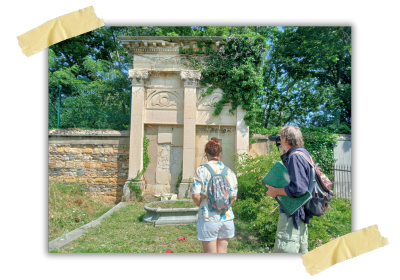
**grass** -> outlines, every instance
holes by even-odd
[[[199,253],[203,251],[201,243],[197,238],[196,224],[173,226],[154,227],[154,224],[143,223],[142,219],[145,213],[144,206],[147,202],[130,202],[128,205],[104,220],[101,224],[94,228],[89,229],[84,235],[62,249],[54,249],[53,253],[163,253],[170,249],[175,253]],[[312,218],[309,226],[309,251],[338,237],[351,232],[351,199],[333,199],[326,213],[326,221],[321,217]],[[228,253],[270,253],[273,248],[267,247],[260,236],[259,231],[246,221],[235,217],[235,226],[236,236],[230,240],[228,247]],[[82,214],[71,215],[70,210],[77,208],[64,206],[66,225],[64,230],[71,225],[75,228],[85,223],[82,219],[78,224],[73,218]],[[76,191],[63,185],[58,187],[64,192],[63,197],[69,194],[73,200],[82,195],[78,187]],[[98,217],[111,207],[97,213]],[[185,237],[186,241],[180,241],[177,237]]]
[[[50,241],[87,223],[99,217],[113,207],[115,204],[111,202],[106,202],[98,198],[90,198],[87,192],[85,192],[85,186],[79,183],[65,183],[53,182],[49,181],[49,197],[48,201],[49,209],[48,217],[49,225],[49,233],[48,240]]]
[[[351,232],[351,199],[339,199],[333,198],[328,207],[325,213],[326,213],[325,220],[321,217],[315,217],[310,220],[310,224],[308,225],[309,239],[308,237],[309,247],[309,251],[310,251],[340,236],[342,236]]]
[[[167,203],[156,203],[149,205],[150,207],[157,208],[159,207],[164,209],[165,208],[193,208],[197,207],[195,203],[193,202],[177,201],[172,203],[165,202]]]

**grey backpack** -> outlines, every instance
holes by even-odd
[[[225,213],[228,211],[231,205],[230,200],[231,192],[229,183],[225,176],[226,176],[228,169],[226,165],[221,174],[216,174],[213,170],[208,164],[201,165],[206,167],[212,176],[208,183],[207,194],[208,199],[209,207],[220,212]]]

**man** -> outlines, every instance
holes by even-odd
[[[267,193],[272,199],[279,195],[284,195],[292,198],[301,196],[307,192],[309,184],[309,179],[311,171],[311,166],[302,155],[292,152],[299,151],[303,153],[311,159],[310,154],[303,148],[304,144],[302,135],[300,129],[292,126],[284,126],[280,131],[279,135],[283,151],[281,158],[283,163],[287,169],[290,177],[290,184],[282,188],[276,188],[266,185],[268,189]],[[308,230],[307,226],[310,217],[305,215],[304,207],[301,207],[298,211],[293,214],[289,219],[281,208],[279,217],[275,242],[274,253],[308,253]]]

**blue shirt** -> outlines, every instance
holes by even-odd
[[[287,196],[292,198],[299,197],[307,192],[309,184],[309,179],[311,171],[311,166],[305,158],[301,155],[292,153],[295,151],[303,152],[310,160],[310,155],[306,149],[302,148],[297,148],[289,150],[289,154],[287,160],[283,162],[288,171],[290,178],[290,184],[284,187]],[[302,207],[297,211],[292,216],[293,223],[295,228],[298,229],[299,221],[300,217],[308,225],[310,217],[305,214],[304,207]],[[284,213],[283,209],[280,206],[280,213]]]

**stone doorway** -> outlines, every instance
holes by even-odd
[[[160,195],[177,192],[176,186],[178,179],[178,177],[182,170],[181,167],[183,159],[183,126],[163,125],[145,125],[145,129],[146,137],[150,140],[148,150],[148,154],[150,158],[150,162],[144,175],[145,185],[145,194]]]
[[[235,127],[225,126],[206,126],[196,125],[196,150],[195,167],[197,168],[199,165],[207,163],[207,159],[203,157],[205,154],[204,149],[207,142],[211,140],[212,137],[217,137],[222,147],[221,161],[232,170],[235,171],[234,164],[234,160],[231,155],[235,153],[235,143],[236,131]]]

